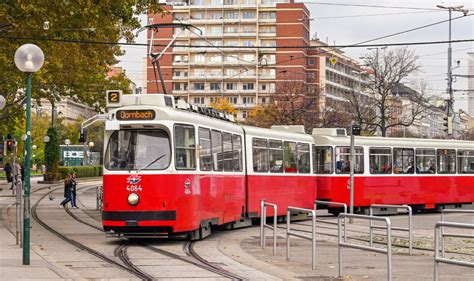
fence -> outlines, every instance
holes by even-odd
[[[305,239],[310,240],[312,240],[312,269],[315,270],[316,268],[316,211],[310,209],[300,208],[288,206],[286,221],[287,219],[287,230],[286,234],[287,250],[287,260],[291,259],[290,258],[290,236],[294,236]],[[298,211],[311,213],[312,219],[312,237],[310,237],[300,234],[296,232],[292,232],[290,228],[291,219],[290,219],[292,210],[293,211]]]
[[[443,252],[441,258],[439,255],[439,237],[443,242],[446,235],[439,229],[442,227],[460,228],[469,229],[474,229],[474,224],[457,223],[449,222],[439,222],[435,224],[434,236],[434,240],[435,245],[434,249],[435,253],[434,260],[434,275],[435,281],[439,281],[439,263],[443,263],[461,266],[472,267],[474,268],[474,263],[463,261],[451,259],[446,259]],[[472,235],[468,237],[473,238]]]
[[[387,254],[387,280],[392,281],[392,261],[391,238],[391,223],[389,218],[383,217],[378,217],[362,215],[350,214],[340,214],[338,217],[338,261],[339,277],[342,277],[342,248],[344,247],[357,249],[369,251],[374,252]],[[342,241],[342,235],[341,231],[342,223],[341,219],[345,219],[346,218],[350,218],[367,220],[372,221],[372,220],[379,221],[383,221],[386,223],[387,235],[387,249],[376,248],[371,246],[366,246],[358,244],[354,244]]]
[[[444,228],[442,227],[440,228],[442,236],[441,235],[442,254],[444,257],[445,253],[445,241],[444,237],[448,237],[467,238],[473,238],[472,236],[463,234],[448,233],[444,233]],[[443,223],[444,219],[444,214],[451,213],[449,214],[458,213],[469,213],[474,214],[474,210],[465,210],[447,209],[443,209],[441,213],[441,220]]]
[[[315,212],[317,210],[317,206],[318,204],[330,206],[330,205],[341,206],[344,208],[344,213],[348,214],[347,213],[347,204],[343,203],[326,201],[315,200],[314,204],[314,208]],[[346,230],[347,226],[347,222],[345,218],[344,220],[344,241],[346,241],[347,234]],[[321,221],[322,222],[330,224],[337,224],[337,222]]]
[[[268,228],[273,230],[273,255],[276,255],[276,248],[277,236],[276,232],[277,228],[277,205],[269,203],[266,203],[263,199],[261,202],[261,213],[260,234],[260,242],[262,249],[265,249],[266,244],[265,237],[265,228]],[[274,213],[273,218],[273,226],[266,224],[266,217],[267,212],[266,211],[267,207],[269,207],[273,208]]]
[[[97,186],[96,189],[96,209],[102,211],[103,207],[103,186]]]
[[[407,209],[408,211],[408,228],[398,227],[396,227],[392,226],[392,230],[405,231],[409,232],[408,233],[409,239],[409,255],[412,255],[412,209],[410,206],[406,205],[389,205],[377,204],[373,204],[370,206],[369,213],[370,211],[370,216],[373,216],[373,208],[388,208],[403,209]],[[370,246],[373,246],[373,229],[385,229],[385,227],[381,226],[374,226],[372,223],[372,219],[370,222],[370,234],[369,232],[370,240]]]

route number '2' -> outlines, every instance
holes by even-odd
[[[107,96],[109,104],[110,103],[119,103],[120,101],[120,97],[121,91],[107,91]]]

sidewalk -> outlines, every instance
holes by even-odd
[[[11,231],[15,231],[15,211],[14,207],[10,208],[7,214],[8,207],[14,203],[16,198],[12,194],[11,185],[7,184],[6,181],[1,181],[0,186],[3,190],[0,191],[0,238],[0,280],[16,280],[20,279],[24,280],[33,279],[63,279],[56,272],[60,271],[35,252],[38,250],[34,244],[31,245],[30,254],[30,265],[22,265],[23,249],[18,245],[16,245],[16,237],[6,228],[10,225],[9,221],[13,223]],[[38,188],[37,179],[32,179],[32,190]]]

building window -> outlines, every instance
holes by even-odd
[[[220,83],[210,83],[210,90],[220,90]]]
[[[205,89],[204,83],[195,83],[193,84],[194,90],[204,90],[204,87]]]
[[[194,75],[197,76],[201,77],[205,76],[205,70],[203,69],[195,69],[194,71]]]
[[[238,33],[238,27],[234,26],[229,26],[226,28],[226,32],[229,33]]]
[[[244,26],[243,28],[243,32],[246,33],[253,33],[255,32],[255,28],[252,26]]]
[[[236,97],[229,97],[228,99],[229,103],[236,104],[237,104],[238,100],[238,98]]]
[[[250,47],[254,46],[255,45],[255,41],[253,40],[244,40],[243,42],[243,46]]]
[[[181,84],[179,83],[175,83],[174,82],[173,87],[175,91],[180,91],[181,89]]]
[[[314,65],[315,63],[315,62],[314,58],[309,58],[308,61],[308,65]]]
[[[224,44],[227,46],[231,46],[234,47],[239,45],[238,41],[228,41]]]
[[[266,104],[266,97],[262,97],[261,100],[262,104]]]
[[[237,12],[227,12],[226,14],[226,18],[229,19],[238,19],[238,17],[239,17]]]
[[[226,83],[226,89],[229,90],[237,90],[237,84],[235,83]]]
[[[254,97],[243,97],[243,104],[253,104],[254,102]]]
[[[248,112],[246,111],[242,111],[242,118],[244,118],[244,119],[248,117]]]
[[[253,90],[254,88],[254,83],[244,83],[243,86],[243,90]]]
[[[173,76],[178,77],[182,76],[181,75],[181,71],[179,71],[175,70]]]
[[[211,26],[210,29],[210,33],[217,34],[223,33],[222,32],[222,27],[218,26]]]
[[[204,97],[194,97],[194,104],[196,104],[200,105],[204,104]]]
[[[244,60],[248,62],[254,62],[254,58],[255,58],[254,54],[244,54],[243,56],[243,60]]]
[[[266,91],[267,89],[267,84],[261,84],[261,89],[262,91]]]
[[[254,19],[255,17],[255,13],[253,12],[243,12],[243,19]]]

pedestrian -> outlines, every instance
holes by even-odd
[[[45,164],[42,164],[41,169],[41,171],[43,176],[43,178],[46,173],[46,168]]]
[[[74,208],[73,203],[73,188],[70,174],[67,174],[64,181],[64,199],[60,204],[60,206],[64,208],[67,203],[70,202],[71,202],[71,207]]]
[[[72,193],[72,202],[73,208],[78,208],[76,202],[77,195],[76,191],[77,183],[76,178],[76,174],[77,173],[73,172],[71,174]]]
[[[23,162],[20,166],[20,170],[21,178],[22,182],[24,182],[25,170],[24,164]]]
[[[7,183],[9,183],[13,182],[12,172],[12,168],[10,164],[9,163],[5,163],[7,164],[5,165],[4,170],[6,174]]]

